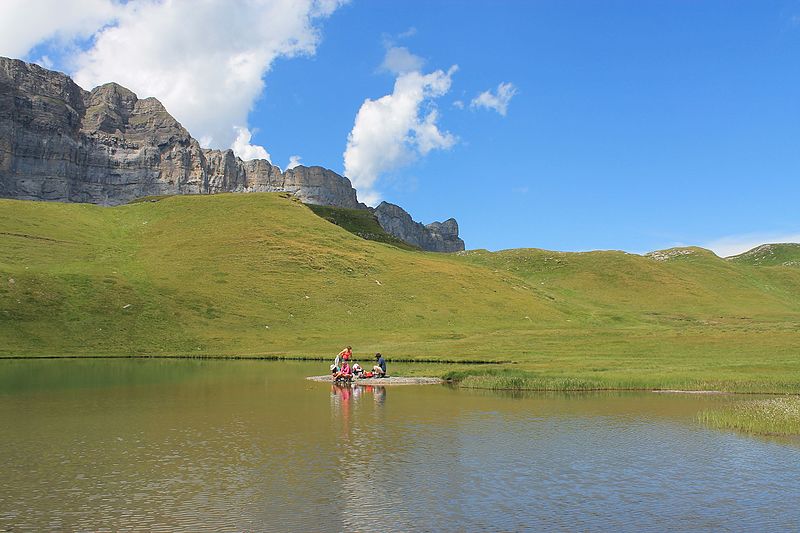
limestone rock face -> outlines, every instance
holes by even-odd
[[[368,209],[358,202],[355,190],[347,178],[318,166],[298,166],[285,171],[265,160],[242,161],[230,150],[205,150],[156,98],[139,99],[133,92],[115,83],[107,83],[88,92],[79,87],[66,75],[18,60],[0,57],[0,197],[8,198],[117,205],[143,196],[232,192],[288,192],[307,203],[348,208]],[[464,243],[458,236],[458,226],[454,219],[425,226],[413,221],[408,213],[393,204],[383,203],[374,212],[385,231],[425,250],[446,252],[464,250]]]
[[[230,151],[204,150],[155,98],[138,99],[133,92],[112,82],[86,92],[65,75],[17,60],[0,58],[0,196],[21,199],[95,203],[105,205],[122,204],[139,197],[151,195],[287,191],[308,203],[357,208],[356,192],[347,178],[320,167],[296,167],[285,172],[263,160],[243,161]]]
[[[78,141],[82,118],[85,112],[82,90],[69,77],[18,61],[0,60],[0,195],[5,197],[35,199],[57,199],[66,197],[66,181],[76,179],[78,170],[74,163],[79,157]]]
[[[464,241],[458,237],[458,226],[456,220],[451,218],[443,222],[435,222],[425,225],[414,221],[408,213],[399,206],[383,201],[373,212],[382,228],[389,233],[408,243],[429,251],[444,252],[464,251],[465,247]]]

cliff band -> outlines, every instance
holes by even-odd
[[[22,61],[0,57],[0,197],[20,199],[119,205],[144,196],[184,194],[208,194],[224,192],[288,192],[307,203],[347,208],[370,209],[358,202],[356,192],[347,178],[325,168],[300,166],[284,171],[265,160],[242,161],[230,150],[205,150],[156,98],[138,99],[133,92],[115,83],[105,84],[89,92],[82,89],[68,76]],[[384,203],[372,211],[387,232],[424,250],[450,252],[464,249],[455,219],[424,225],[414,222],[408,213],[393,204]]]

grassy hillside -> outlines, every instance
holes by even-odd
[[[800,269],[789,266],[758,267],[725,260],[698,248],[672,250],[646,257],[618,252],[562,253],[541,250],[473,251],[450,255],[427,253],[363,239],[351,233],[369,222],[335,210],[316,217],[307,206],[275,193],[172,197],[111,208],[83,205],[0,200],[0,355],[262,355],[329,356],[348,343],[361,355],[380,350],[393,358],[512,361],[496,370],[551,380],[575,379],[601,386],[668,386],[800,391]],[[324,220],[335,217],[340,226]]]
[[[390,244],[405,250],[417,250],[415,246],[410,245],[398,238],[385,232],[373,214],[367,210],[340,208],[307,204],[307,207],[319,216],[334,224],[338,225],[350,232],[365,239]]]
[[[478,331],[495,330],[524,312],[557,322],[559,313],[542,297],[513,290],[508,280],[486,280],[485,269],[438,254],[402,250],[397,247],[365,240],[314,215],[306,206],[276,194],[185,196],[110,208],[86,205],[1,201],[0,236],[4,252],[0,269],[5,279],[0,294],[4,354],[91,353],[328,354],[349,341],[369,350],[402,343],[408,355],[417,355],[416,344],[426,346],[418,355],[432,355],[430,345]]]
[[[730,261],[739,264],[755,266],[791,266],[800,267],[800,244],[794,243],[780,243],[776,244],[765,244],[741,254],[726,259]]]

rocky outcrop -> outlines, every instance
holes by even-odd
[[[321,167],[296,167],[285,172],[264,160],[242,161],[230,151],[205,150],[155,98],[138,99],[133,92],[112,82],[86,92],[65,75],[17,60],[0,58],[0,196],[21,199],[95,203],[105,205],[121,204],[142,196],[228,192],[290,192],[305,202],[353,208],[359,207],[355,191],[347,179]]]
[[[373,212],[381,226],[384,230],[408,243],[419,247],[425,250],[441,252],[450,252],[463,251],[465,247],[464,241],[458,237],[458,225],[455,219],[451,218],[443,222],[435,222],[425,225],[414,221],[408,213],[399,206],[383,201]]]
[[[83,90],[66,75],[18,60],[0,57],[0,197],[33,200],[94,203],[104,205],[122,204],[143,196],[232,192],[288,192],[307,203],[349,208],[367,208],[358,202],[355,190],[347,178],[318,166],[298,166],[285,171],[265,160],[242,161],[230,150],[205,150],[156,98],[139,98],[133,92],[115,83],[109,83],[88,91]],[[455,219],[424,226],[416,222],[400,207],[385,203],[373,211],[382,227],[389,233],[425,250],[450,252],[464,249]]]

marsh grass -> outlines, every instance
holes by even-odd
[[[703,411],[698,414],[699,421],[707,426],[718,429],[731,429],[748,433],[766,435],[800,435],[800,396],[787,396],[767,399],[743,401]]]
[[[506,365],[498,365],[498,368],[483,368],[467,367],[448,371],[441,377],[457,386],[465,388],[499,390],[540,391],[608,391],[612,390],[625,391],[702,391],[749,394],[778,394],[794,392],[800,390],[800,382],[775,379],[750,380],[736,379],[707,380],[668,376],[663,372],[646,375],[637,372],[627,376],[617,375],[605,376],[568,370],[566,375],[553,375],[553,371],[539,372],[510,368]]]
[[[606,389],[611,385],[595,381],[568,377],[564,378],[518,375],[471,375],[459,382],[460,387],[467,388],[502,390],[539,391],[588,391]]]

